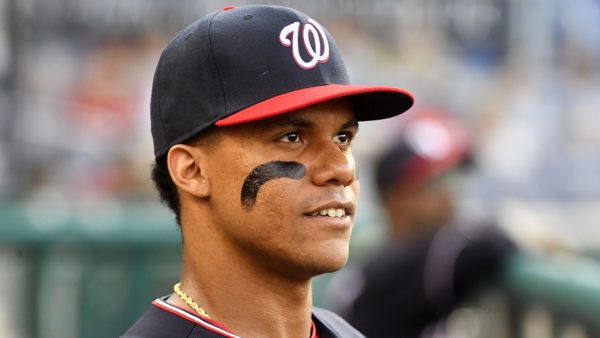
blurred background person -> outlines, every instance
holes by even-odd
[[[513,252],[514,246],[508,239],[492,226],[479,224],[468,224],[457,220],[452,185],[460,183],[461,171],[468,170],[470,150],[465,128],[454,118],[440,109],[428,108],[409,113],[399,133],[399,140],[384,152],[376,164],[376,185],[383,208],[388,216],[390,240],[378,254],[364,268],[357,277],[362,283],[359,293],[347,313],[348,320],[368,337],[446,337],[443,319],[453,310],[464,303],[483,283],[492,281],[503,262]]]

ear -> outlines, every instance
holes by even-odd
[[[204,198],[210,196],[210,188],[208,179],[206,175],[206,157],[202,150],[196,147],[183,144],[177,144],[170,148],[167,157],[167,162],[170,175],[172,179],[178,188],[196,197]]]

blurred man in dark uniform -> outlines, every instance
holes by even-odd
[[[513,246],[507,238],[489,226],[468,227],[469,231],[464,230],[464,224],[454,224],[455,210],[450,187],[453,174],[468,163],[468,142],[459,122],[435,110],[417,112],[403,127],[400,140],[382,155],[376,166],[376,182],[383,206],[387,212],[392,240],[362,271],[362,289],[353,303],[348,315],[349,321],[368,337],[425,337],[440,336],[440,326],[443,335],[443,319],[467,298],[472,291],[486,280],[491,279],[509,253],[513,251]]]

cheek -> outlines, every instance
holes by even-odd
[[[253,215],[267,217],[274,221],[282,221],[302,213],[298,208],[298,201],[301,191],[299,181],[287,179],[279,179],[268,182],[262,186],[258,194],[255,207],[251,210],[247,211],[247,215]]]
[[[301,213],[297,207],[298,201],[298,190],[293,183],[282,180],[275,180],[264,185],[259,192],[256,204],[251,210],[245,210],[240,215],[243,220],[239,223],[238,236],[242,236],[246,242],[257,250],[268,252],[276,256],[287,255],[291,252],[298,252],[298,248],[303,247],[310,239],[310,235],[306,229],[298,226],[298,217],[301,217]]]
[[[245,215],[247,215],[251,221],[253,227],[256,227],[256,231],[263,233],[267,237],[279,238],[278,241],[295,240],[302,240],[296,237],[304,230],[297,226],[299,218],[303,217],[302,202],[302,193],[300,181],[285,179],[280,179],[271,181],[265,184],[259,192],[256,204],[252,210],[246,211]]]
[[[260,165],[253,169],[244,181],[241,191],[241,203],[246,210],[249,210],[253,208],[256,202],[257,196],[262,186],[272,180],[288,179],[301,180],[304,176],[306,172],[306,168],[303,164],[296,162],[276,161],[272,161],[267,163]]]
[[[228,161],[224,161],[219,165],[213,168],[210,176],[211,190],[211,203],[220,209],[234,214],[241,212],[240,197],[240,192],[245,178],[250,169],[249,170],[249,165],[239,160],[232,159]]]

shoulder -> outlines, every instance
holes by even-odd
[[[121,338],[152,338],[165,337],[166,333],[170,337],[188,337],[189,332],[193,329],[194,325],[193,323],[182,320],[176,316],[173,316],[169,313],[152,305],[144,313]]]
[[[235,337],[234,335],[212,323],[206,321],[182,310],[169,305],[162,299],[157,299],[133,325],[130,329],[121,336],[121,338],[162,338],[166,337],[175,338],[212,338]]]
[[[361,333],[354,328],[338,315],[328,310],[316,307],[314,307],[312,312],[313,314],[313,318],[317,327],[317,332],[319,332],[319,337],[324,338],[335,337],[354,338],[365,337]]]

